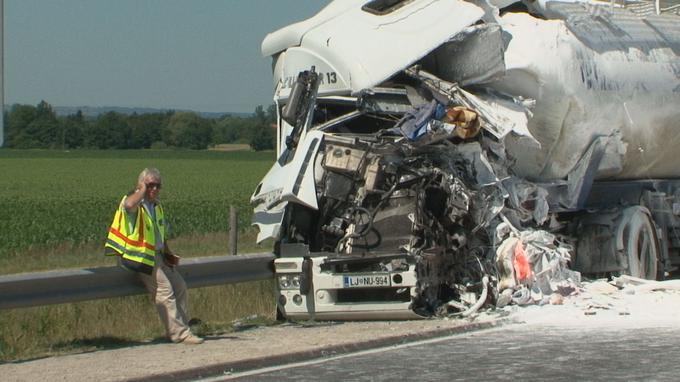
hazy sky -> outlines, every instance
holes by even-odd
[[[200,111],[252,112],[256,106],[270,104],[272,96],[271,60],[260,55],[260,44],[266,34],[281,27],[313,15],[331,1],[327,0],[5,0],[5,104],[36,104],[42,99],[56,106],[121,106],[190,109]]]

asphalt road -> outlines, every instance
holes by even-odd
[[[400,381],[453,381],[492,380],[524,381],[537,380],[564,381],[649,381],[676,381],[680,379],[677,365],[680,358],[680,325],[661,327],[587,327],[577,326],[565,327],[536,324],[520,324],[404,345],[293,365],[275,369],[257,370],[213,380],[262,381]]]
[[[620,289],[602,281],[585,283],[577,295],[566,298],[563,305],[508,306],[499,311],[483,313],[471,320],[443,319],[403,321],[293,323],[263,327],[211,337],[201,346],[158,343],[0,364],[0,381],[32,382],[38,380],[96,381],[100,382],[137,381],[194,381],[203,376],[207,381],[236,380],[272,381],[401,380],[433,381],[470,380],[554,380],[559,381],[680,380],[675,374],[680,353],[677,347],[680,337],[680,284],[674,280],[657,284],[630,285]]]

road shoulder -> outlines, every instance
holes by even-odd
[[[6,381],[36,381],[36,376],[48,380],[145,381],[179,381],[243,371],[266,366],[273,366],[339,355],[378,347],[387,346],[494,327],[507,321],[497,315],[483,315],[474,320],[462,319],[434,319],[410,321],[380,321],[289,323],[252,329],[218,336],[207,337],[205,344],[195,345],[159,343],[79,354],[59,356],[0,365],[0,373]]]

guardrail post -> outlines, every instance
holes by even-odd
[[[230,228],[229,235],[229,250],[231,255],[237,255],[238,226],[238,217],[237,210],[232,204],[230,207],[230,215],[229,224]]]

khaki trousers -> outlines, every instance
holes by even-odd
[[[159,254],[152,275],[148,275],[143,273],[138,273],[147,290],[149,291],[155,304],[162,322],[165,327],[168,338],[174,342],[180,342],[192,333],[188,325],[189,318],[188,309],[188,300],[186,284],[179,272],[175,269],[166,265]]]

